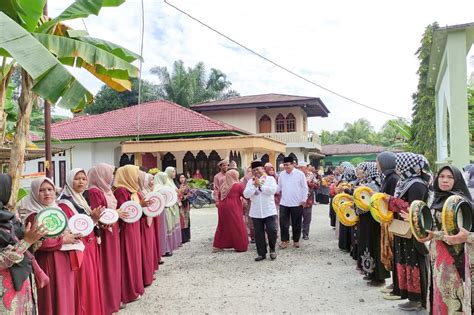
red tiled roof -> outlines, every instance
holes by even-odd
[[[225,110],[230,109],[253,108],[285,107],[290,106],[300,106],[307,112],[309,116],[318,116],[327,117],[329,111],[320,98],[316,97],[310,97],[271,93],[267,94],[253,95],[233,97],[228,99],[212,101],[192,105],[191,108],[197,111],[202,112],[212,110]]]
[[[52,124],[52,138],[62,140],[72,140],[102,138],[125,137],[143,136],[166,135],[202,132],[210,132],[225,131],[230,132],[235,131],[244,134],[248,133],[228,124],[222,122],[211,118],[171,102],[163,100],[159,100],[112,111],[97,115],[88,115],[80,116],[67,120]],[[140,127],[138,132],[138,121]]]
[[[385,147],[376,145],[362,144],[332,144],[328,145],[323,145],[321,150],[323,154],[328,155],[345,155],[362,154],[379,153],[385,151],[392,151],[396,152],[400,150],[391,150]]]

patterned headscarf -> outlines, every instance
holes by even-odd
[[[432,176],[431,174],[428,160],[422,155],[409,152],[397,153],[395,171],[400,177],[400,181],[399,181],[395,190],[395,197],[400,198],[403,196],[414,183],[419,182],[427,186],[429,186],[432,180]]]
[[[342,181],[348,182],[348,183],[356,180],[357,178],[356,174],[356,170],[354,166],[349,162],[345,161],[340,164],[343,170],[342,175]]]
[[[380,184],[380,174],[378,170],[377,169],[376,162],[362,162],[356,167],[359,169],[363,171],[366,177],[365,181],[368,182],[376,182],[379,186]]]

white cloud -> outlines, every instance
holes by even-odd
[[[229,36],[271,59],[322,85],[370,106],[405,117],[411,117],[411,95],[416,90],[418,62],[415,55],[425,26],[437,20],[441,26],[471,22],[474,2],[466,0],[456,1],[456,5],[448,5],[443,1],[324,1],[253,1],[249,0],[231,1],[185,1],[171,0],[170,2]],[[170,67],[175,60],[182,59],[188,67],[202,61],[209,67],[218,68],[227,74],[235,89],[242,94],[280,93],[321,97],[331,112],[328,118],[311,118],[309,128],[318,131],[325,129],[333,130],[341,128],[344,122],[351,122],[361,117],[368,118],[377,129],[390,117],[363,108],[334,96],[279,69],[237,46],[175,10],[161,1],[145,0],[145,11],[144,78],[157,81],[155,77],[148,72],[151,67],[158,65]],[[106,39],[138,52],[140,44],[140,0],[129,0],[120,7],[103,9],[99,17],[91,17],[85,20],[89,33],[93,36]],[[67,6],[70,1],[48,1],[50,15],[54,16]],[[96,79],[80,77],[94,93],[102,85]],[[85,28],[80,20],[69,23],[73,28]]]

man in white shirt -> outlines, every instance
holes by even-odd
[[[266,259],[267,250],[267,246],[265,238],[265,232],[267,233],[268,241],[268,245],[270,249],[270,257],[273,261],[277,257],[275,249],[277,234],[277,212],[274,200],[274,196],[277,189],[276,181],[274,177],[266,175],[261,161],[253,161],[251,165],[253,176],[247,183],[243,193],[244,197],[251,200],[249,215],[252,219],[255,233],[255,239],[258,255],[254,261],[260,261]]]
[[[294,159],[290,156],[284,158],[284,171],[280,173],[278,181],[278,187],[277,191],[281,193],[280,210],[280,219],[281,241],[280,248],[284,249],[288,247],[289,241],[289,232],[290,218],[291,216],[292,233],[292,237],[295,247],[299,249],[300,245],[299,241],[301,234],[301,226],[302,222],[303,206],[306,202],[308,195],[308,187],[305,174],[294,167]]]

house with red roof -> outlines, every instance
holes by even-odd
[[[307,130],[307,118],[317,116],[326,117],[329,112],[320,99],[276,94],[267,94],[258,96],[247,96],[195,105],[189,109],[165,100],[151,102],[120,109],[97,115],[83,115],[53,124],[51,128],[54,148],[62,148],[65,152],[57,154],[53,157],[52,166],[55,182],[60,186],[64,186],[67,170],[78,167],[88,170],[98,163],[103,162],[116,166],[126,163],[134,163],[148,169],[153,168],[164,169],[168,166],[175,166],[178,172],[193,175],[198,168],[204,178],[212,178],[217,171],[217,162],[226,157],[236,162],[239,167],[243,168],[256,158],[275,163],[282,161],[284,155],[292,154],[299,161],[308,161],[321,155],[321,147],[318,134]],[[44,171],[44,159],[26,162],[26,173]],[[41,146],[41,140],[37,139],[37,143]]]

